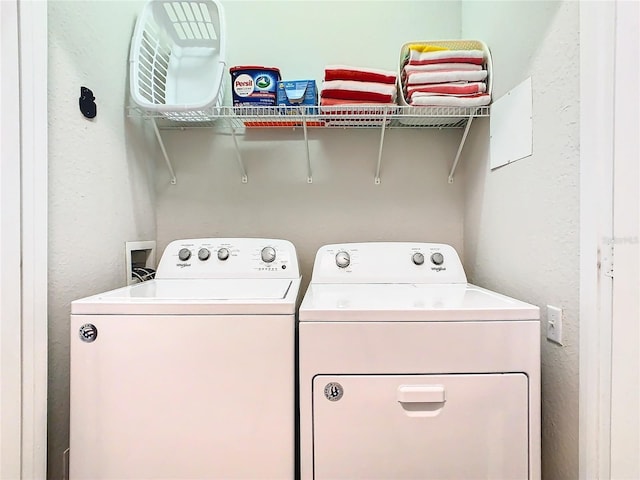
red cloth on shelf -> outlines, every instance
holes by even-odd
[[[408,86],[406,90],[407,98],[410,99],[415,92],[439,94],[460,95],[465,95],[483,93],[486,91],[486,86],[484,82],[452,83],[442,83]]]
[[[342,65],[329,65],[325,67],[325,81],[340,80],[347,80],[388,84],[395,84],[397,76],[395,72],[364,67],[354,67]]]
[[[394,103],[396,96],[396,85],[376,83],[374,82],[365,82],[342,80],[336,80],[332,81],[325,81],[322,86],[321,93],[321,98],[329,98],[345,100],[352,100],[381,103]]]

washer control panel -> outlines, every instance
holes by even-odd
[[[446,244],[394,242],[371,242],[367,243],[354,243],[327,245],[318,250],[313,268],[312,283],[414,283],[418,284],[467,283],[466,276],[458,254],[452,246]]]
[[[277,239],[247,238],[204,238],[177,240],[172,242],[166,247],[159,264],[155,278],[293,278],[299,278],[299,268],[295,247],[289,241]]]

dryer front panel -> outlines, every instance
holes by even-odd
[[[527,479],[529,470],[528,448],[528,379],[525,374],[396,375],[317,375],[313,381],[313,451],[314,479],[319,480],[431,479],[446,480],[495,479]]]

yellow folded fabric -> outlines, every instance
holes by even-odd
[[[432,45],[424,44],[410,44],[409,46],[409,50],[413,50],[419,52],[427,52],[436,51],[449,50],[449,48]]]

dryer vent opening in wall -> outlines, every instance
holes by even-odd
[[[156,262],[156,241],[133,241],[131,242],[126,242],[125,249],[126,281],[126,285],[130,285],[134,283],[138,283],[141,279],[139,275],[134,275],[134,272],[139,272],[143,269],[148,272],[155,272]]]

